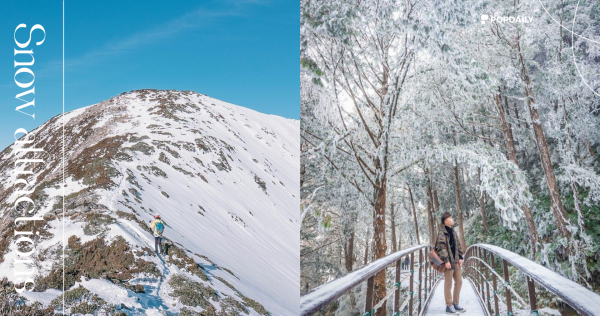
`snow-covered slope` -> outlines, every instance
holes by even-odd
[[[30,301],[37,300],[48,303],[62,293],[53,281],[62,270],[60,240],[69,240],[66,263],[72,265],[73,289],[80,285],[110,304],[123,303],[131,315],[162,309],[176,315],[185,309],[199,312],[206,309],[172,293],[177,291],[173,276],[181,275],[192,281],[217,291],[218,296],[208,299],[217,312],[233,306],[257,316],[262,306],[273,315],[292,315],[297,313],[299,297],[299,228],[297,208],[299,204],[299,122],[258,112],[188,91],[137,90],[53,118],[35,130],[34,146],[45,148],[44,164],[36,164],[34,174],[37,179],[33,196],[40,214],[45,214],[46,223],[34,227],[42,232],[35,240],[40,293],[27,294]],[[12,206],[20,194],[14,190],[15,144],[0,153],[0,202],[3,261],[0,265],[0,276],[14,282],[15,247],[11,231],[16,213]],[[124,247],[139,261],[125,272],[86,268],[97,263],[75,262],[71,259],[94,248],[108,256]],[[153,238],[146,226],[157,212],[165,221],[170,254],[160,258],[153,253]],[[61,187],[62,179],[62,121],[65,121],[65,187]],[[63,189],[65,197],[65,217],[61,214]],[[93,242],[103,239],[103,245],[92,247]],[[75,234],[80,240],[68,239]]]

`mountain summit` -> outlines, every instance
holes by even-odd
[[[35,268],[35,289],[20,296],[28,305],[37,305],[61,313],[63,298],[70,314],[152,315],[290,315],[298,312],[299,265],[298,207],[299,203],[299,121],[261,113],[189,91],[138,90],[116,96],[108,100],[54,117],[30,133],[36,135],[32,147],[44,148],[44,153],[17,151],[18,146],[13,144],[0,153],[0,278],[6,278],[1,284],[16,282],[17,250],[34,251],[27,269]],[[13,223],[24,211],[13,206],[22,193],[17,190],[31,190],[36,212],[44,221]],[[148,224],[159,213],[166,224],[164,236],[167,254],[159,256],[154,252],[154,240]],[[17,158],[42,158],[45,162],[23,167],[34,172],[26,178],[30,187],[15,187],[15,162]],[[15,231],[33,230],[39,233],[33,236],[34,246],[15,244]],[[65,289],[63,293],[63,260]]]

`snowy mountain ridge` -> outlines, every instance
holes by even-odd
[[[299,296],[299,246],[297,206],[299,202],[299,122],[258,112],[214,99],[194,92],[170,90],[135,90],[99,103],[56,116],[36,129],[34,146],[45,148],[45,164],[36,164],[32,178],[36,178],[32,199],[36,202],[37,214],[45,217],[45,222],[32,224],[40,234],[35,237],[35,265],[38,270],[35,292],[25,295],[30,302],[39,301],[47,306],[62,295],[61,240],[69,240],[65,251],[66,277],[73,299],[70,313],[96,305],[97,310],[108,305],[132,315],[158,313],[161,309],[168,314],[195,315],[258,315],[263,314],[284,315],[297,313]],[[12,224],[17,214],[12,206],[19,196],[14,189],[14,162],[17,158],[34,157],[34,153],[16,152],[13,144],[0,153],[0,229],[3,237],[0,241],[0,276],[14,282],[15,245],[8,230],[26,228]],[[168,254],[160,258],[153,253],[154,242],[147,223],[158,213],[167,224],[165,232]],[[64,119],[65,184],[62,188],[62,123]],[[62,216],[62,191],[66,216]],[[121,262],[114,266],[110,258]]]

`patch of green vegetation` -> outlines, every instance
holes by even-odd
[[[203,160],[198,159],[200,158],[195,157],[194,158],[196,161],[197,162],[203,167],[205,167],[202,161]]]
[[[207,183],[208,183],[207,179],[204,177],[205,176],[200,173],[197,173],[197,177],[198,176],[204,181]]]
[[[94,314],[95,311],[102,307],[108,307],[108,304],[96,294],[92,293],[84,287],[80,285],[80,286],[74,289],[66,291],[62,294],[51,301],[50,306],[57,308],[63,308],[63,299],[65,308],[71,308],[71,313],[74,314],[78,313],[85,314]]]
[[[167,143],[173,146],[179,148],[177,149],[181,149],[181,145],[179,143],[168,141],[164,142]]]
[[[230,297],[226,297],[220,301],[221,313],[224,313],[224,315],[237,315],[246,314],[249,312],[247,308],[240,302]]]
[[[135,189],[134,188],[130,188],[128,189],[130,193],[135,197],[133,198],[137,198],[141,199],[141,193]]]
[[[142,178],[143,178],[148,182],[146,183],[151,184],[152,181],[143,173],[141,173]]]
[[[144,154],[145,155],[151,155],[155,152],[155,148],[152,146],[142,141],[139,142],[130,147],[125,148],[134,151],[138,151]]]
[[[153,175],[161,177],[166,178],[168,177],[166,173],[161,169],[159,167],[153,166],[142,166],[138,165],[137,168],[141,171],[146,171]]]
[[[72,158],[74,163],[67,164],[66,176],[72,175],[75,180],[83,179],[83,183],[90,186],[104,188],[110,188],[116,184],[111,180],[120,175],[119,171],[112,167],[111,161],[121,149],[121,145],[128,135],[120,135],[118,136],[105,138],[94,145],[86,148],[76,157]]]
[[[218,301],[219,299],[217,292],[213,289],[181,275],[177,274],[168,281],[168,284],[172,287],[173,291],[170,295],[179,299],[180,302],[185,305],[195,307],[201,307],[206,310],[214,308],[209,301]]]
[[[83,229],[85,235],[89,236],[94,235],[108,231],[108,225],[115,223],[116,221],[115,219],[108,215],[96,212],[86,213],[86,221],[85,219],[86,224]]]
[[[122,210],[117,210],[116,214],[117,214],[118,217],[127,219],[132,221],[136,219],[136,216],[133,214],[121,211]]]
[[[80,190],[82,191],[75,192],[68,195],[64,197],[64,202],[67,204],[64,206],[66,210],[70,210],[74,209],[78,206],[74,203],[77,198],[82,194],[83,194],[87,191],[85,190]],[[63,206],[63,199],[58,198],[57,203],[53,205],[53,210],[59,209],[62,210]]]
[[[207,257],[208,256],[197,254],[199,253],[195,253],[193,254],[201,258],[202,258],[207,261],[211,264],[216,267],[217,267],[219,266]]]
[[[264,308],[264,306],[258,302],[243,295],[238,291],[237,293],[238,293],[244,302],[246,306],[250,307],[256,311],[258,313],[262,315],[268,316],[272,315]]]
[[[0,280],[0,315],[5,316],[57,316],[54,312],[54,308],[51,306],[44,308],[40,302],[33,302],[29,305],[25,305],[15,306],[14,303],[23,299],[15,290],[15,285],[5,277]]]
[[[230,152],[234,152],[235,154],[235,151],[234,147],[229,144],[223,140],[220,140],[220,141],[225,148]]]
[[[200,138],[196,138],[195,141],[196,145],[205,153],[211,152],[212,150],[212,148],[209,143],[207,143],[204,139]]]
[[[121,211],[122,210],[116,210],[118,211],[116,213],[118,217],[127,219],[128,220],[136,222],[142,229],[151,234],[152,234],[152,231],[147,224],[137,218],[134,214]]]
[[[173,166],[174,169],[188,176],[194,177],[194,174],[193,173],[186,170],[182,168],[177,166]]]
[[[180,156],[178,152],[170,148],[167,144],[168,143],[173,145],[177,147],[179,147],[179,145],[175,143],[168,142],[155,140],[153,143],[158,148],[163,150],[167,152],[173,156],[175,158],[179,158]]]
[[[122,152],[120,152],[115,155],[115,159],[116,159],[120,161],[131,161],[133,160],[131,156],[129,154]]]
[[[208,309],[201,312],[197,312],[190,309],[186,307],[185,307],[181,309],[179,316],[217,316],[217,314],[214,308]]]
[[[169,165],[170,165],[170,161],[169,159],[164,152],[161,152],[159,156],[159,161],[163,162]]]
[[[213,161],[212,164],[216,166],[218,170],[223,171],[227,171],[227,172],[231,171],[231,167],[228,162],[223,151],[221,149],[219,152],[219,160],[216,162]]]
[[[120,175],[119,171],[113,167],[109,159],[103,158],[95,158],[90,161],[86,164],[82,166],[81,171],[82,179],[82,183],[87,186],[106,184],[112,181],[111,179]]]
[[[65,252],[64,265],[64,269],[61,262],[56,264],[47,276],[38,278],[36,282],[36,291],[43,291],[48,288],[63,289],[63,268],[65,287],[72,287],[82,276],[88,278],[103,278],[108,279],[117,284],[125,282],[133,278],[135,274],[145,272],[160,278],[161,274],[154,263],[146,261],[140,258],[136,259],[131,248],[122,236],[118,236],[109,244],[105,244],[103,236],[89,241],[83,244],[80,243],[78,237],[73,235],[68,240],[68,246]]]
[[[218,280],[227,286],[231,289],[235,291],[237,291],[237,289],[232,285],[224,279],[220,277],[216,276],[213,277]]]
[[[150,173],[156,176],[161,176],[159,177],[167,178],[167,174],[161,169],[155,166],[151,166],[150,171]]]
[[[181,248],[174,245],[170,245],[167,252],[169,257],[164,258],[166,262],[175,264],[179,269],[186,270],[191,273],[197,276],[204,281],[209,281],[208,276],[204,272],[202,268],[199,264],[194,261],[194,259],[187,255],[186,251]]]
[[[254,175],[254,179],[255,181],[262,190],[266,193],[267,189],[266,187],[266,183],[259,177],[256,175]]]
[[[122,283],[121,286],[123,286],[125,288],[130,290],[135,293],[146,293],[144,288],[143,285],[139,284]]]
[[[186,142],[182,142],[182,144],[183,148],[187,150],[187,151],[194,152],[196,151],[196,148],[194,143]]]
[[[170,132],[162,131],[158,131],[154,130],[152,131],[151,132],[151,133],[156,134],[158,134],[170,136],[172,137],[173,136]]]
[[[89,294],[90,294],[89,290],[81,286],[79,286],[79,287],[72,290],[66,291],[63,294],[51,301],[51,305],[55,305],[62,304],[64,298],[64,300],[65,304],[72,304],[78,302],[84,295]]]
[[[146,135],[144,135],[140,137],[138,137],[134,135],[133,135],[129,138],[129,142],[134,143],[136,143],[145,139],[149,139],[150,138]]]
[[[43,193],[44,189],[57,186],[60,187],[60,183],[59,183],[58,179],[55,180],[42,182],[41,184],[37,186],[31,196],[32,200],[41,200],[48,196],[48,195]]]
[[[264,306],[256,301],[249,298],[244,295],[240,292],[232,285],[222,278],[215,276],[214,278],[220,281],[227,286],[236,292],[243,301],[246,307],[250,307],[252,308],[257,312],[262,315],[270,315],[270,314],[264,307]],[[237,304],[241,305],[239,302],[235,301]],[[244,312],[247,313],[247,311]]]
[[[84,302],[71,308],[71,313],[74,314],[85,314],[83,315],[90,314],[94,314],[94,313],[99,307],[98,305],[93,303]]]

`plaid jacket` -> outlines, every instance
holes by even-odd
[[[464,256],[463,252],[462,247],[460,240],[457,235],[456,230],[452,229],[454,235],[455,245],[455,254],[449,254],[449,251],[452,251],[449,243],[450,237],[444,226],[442,226],[438,233],[435,248],[438,253],[441,260],[451,263],[451,269],[455,269],[455,262],[457,262],[459,258],[459,255]]]

